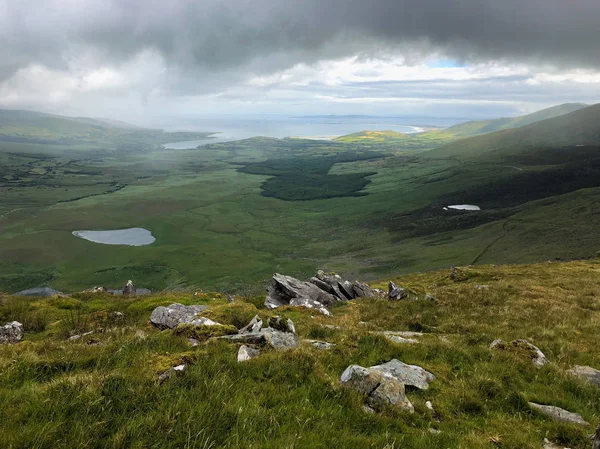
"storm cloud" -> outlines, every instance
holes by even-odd
[[[321,62],[353,57],[359,60],[402,60],[404,65],[417,65],[434,56],[448,58],[463,64],[498,64],[540,66],[556,70],[577,69],[597,71],[600,67],[600,41],[597,36],[600,22],[600,2],[596,0],[251,0],[44,0],[0,0],[0,83],[4,83],[5,96],[32,77],[31,70],[49,70],[48,77],[69,73],[80,86],[102,78],[99,68],[113,70],[128,80],[112,79],[108,84],[136,90],[147,96],[153,91],[173,95],[215,94],[252,78],[269,76],[303,64],[310,66]]]

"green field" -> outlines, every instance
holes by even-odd
[[[259,291],[274,271],[305,277],[320,268],[367,280],[400,273],[475,263],[527,262],[548,259],[590,257],[600,249],[597,233],[600,217],[595,206],[600,196],[600,137],[597,106],[519,128],[456,141],[456,136],[440,139],[428,133],[409,137],[385,133],[365,133],[330,141],[258,138],[228,143],[212,143],[193,150],[164,150],[160,142],[189,139],[191,134],[167,134],[152,130],[106,128],[96,123],[93,136],[86,122],[69,134],[67,126],[35,122],[30,133],[12,122],[0,127],[0,225],[0,289],[10,292],[46,284],[60,290],[75,291],[95,285],[120,286],[129,279],[154,290],[189,288],[244,292]],[[138,247],[100,245],[74,237],[71,231],[117,229],[143,226],[157,237],[153,245]],[[444,211],[445,205],[475,203],[484,209],[479,212]]]

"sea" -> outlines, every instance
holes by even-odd
[[[214,132],[208,139],[170,143],[163,145],[170,149],[178,149],[193,148],[205,144],[234,141],[258,136],[278,138],[304,138],[320,140],[330,140],[337,137],[366,130],[377,131],[384,131],[389,130],[404,133],[415,133],[422,132],[428,128],[443,128],[458,123],[461,119],[442,119],[368,116],[270,116],[241,117],[233,116],[207,117],[187,117],[179,118],[176,122],[166,124],[162,123],[159,127],[167,131]]]

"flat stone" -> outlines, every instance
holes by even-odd
[[[303,340],[305,341],[314,347],[321,350],[329,350],[336,346],[335,344],[317,340]]]
[[[573,368],[567,371],[567,374],[573,377],[580,379],[597,386],[600,387],[600,371],[588,366],[574,366]]]
[[[427,390],[431,381],[435,380],[435,376],[421,367],[414,365],[408,365],[396,359],[392,359],[391,361],[383,364],[371,367],[370,369],[384,373],[399,380],[405,385],[412,386],[423,390]]]
[[[540,413],[557,421],[576,424],[581,425],[589,425],[579,414],[570,412],[561,408],[553,406],[543,405],[531,402],[529,402],[529,406]]]
[[[24,334],[24,330],[23,326],[20,322],[16,321],[12,321],[3,326],[0,327],[0,344],[15,344],[21,341]]]
[[[395,343],[402,344],[418,344],[419,342],[420,341],[414,339],[406,338],[396,335],[386,335],[385,338]]]
[[[381,372],[379,372],[356,365],[350,365],[343,373],[341,377],[341,383],[351,387],[355,389],[366,396],[366,404],[377,412],[386,406],[393,406],[411,413],[415,410],[413,406],[405,395],[404,384],[393,377]]]
[[[250,347],[245,345],[242,345],[239,349],[237,357],[237,362],[242,362],[250,360],[250,359],[258,357],[260,354],[260,350],[255,348]]]
[[[197,318],[197,314],[209,308],[207,307],[209,306],[199,305],[186,306],[178,303],[174,303],[166,307],[161,306],[154,309],[151,315],[150,320],[153,325],[162,329],[172,329],[181,324],[201,324],[200,321],[208,322],[206,318],[195,323],[194,322]]]

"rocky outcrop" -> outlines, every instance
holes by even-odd
[[[122,292],[123,295],[136,295],[137,291],[136,287],[135,286],[132,281],[133,280],[128,280]]]
[[[366,404],[377,412],[387,406],[391,406],[396,407],[404,411],[413,412],[414,408],[406,396],[405,391],[404,384],[393,377],[383,372],[379,372],[356,365],[350,365],[343,373],[341,377],[341,383],[357,390],[366,396]]]
[[[270,327],[262,328],[262,321],[257,315],[252,319],[250,323],[240,330],[238,334],[215,337],[216,339],[225,340],[246,345],[257,346],[261,346],[268,345],[278,350],[284,350],[296,348],[299,344],[294,323],[290,320],[284,320],[279,317],[274,317],[269,320],[269,324],[277,328]]]
[[[239,333],[241,334],[250,333],[254,333],[258,332],[262,329],[263,323],[263,322],[258,315],[255,315],[248,325],[247,325],[241,329],[240,329]]]
[[[404,299],[408,299],[409,293],[407,289],[397,286],[393,281],[389,281],[388,286],[388,298],[393,301],[403,300]]]
[[[498,349],[502,350],[511,348],[526,351],[531,358],[532,364],[538,368],[540,368],[544,366],[549,363],[549,361],[541,350],[530,342],[526,340],[520,339],[515,340],[508,344],[502,340],[498,339],[492,342],[489,347],[491,349]]]
[[[265,306],[271,309],[287,305],[303,307],[315,310],[325,315],[331,315],[327,307],[338,301],[345,301],[357,298],[375,296],[375,292],[366,284],[358,281],[352,282],[345,280],[336,274],[329,274],[319,271],[315,277],[311,278],[309,283],[292,277],[279,274],[273,276],[274,283],[268,290],[268,294],[265,301]]]
[[[21,341],[23,337],[24,331],[23,325],[19,321],[14,321],[0,327],[0,344],[15,344]]]
[[[260,350],[256,348],[251,347],[244,345],[243,345],[239,348],[237,358],[238,363],[239,362],[243,362],[259,356],[260,354]]]
[[[174,329],[177,325],[182,324],[209,325],[218,325],[218,323],[203,317],[197,317],[198,314],[208,308],[208,306],[198,305],[186,306],[178,303],[174,303],[166,307],[158,307],[151,313],[150,321],[153,325],[161,329]]]
[[[600,387],[600,371],[590,367],[586,366],[576,366],[566,372],[571,376],[592,384],[596,386]]]
[[[557,421],[581,425],[589,425],[579,414],[573,413],[558,407],[538,404],[537,403],[529,402],[529,406],[540,413]]]
[[[391,361],[383,364],[372,367],[369,369],[380,372],[395,378],[405,385],[412,386],[422,390],[427,390],[429,387],[429,383],[435,380],[435,376],[431,373],[420,367],[415,365],[408,365],[396,359],[392,359]]]

